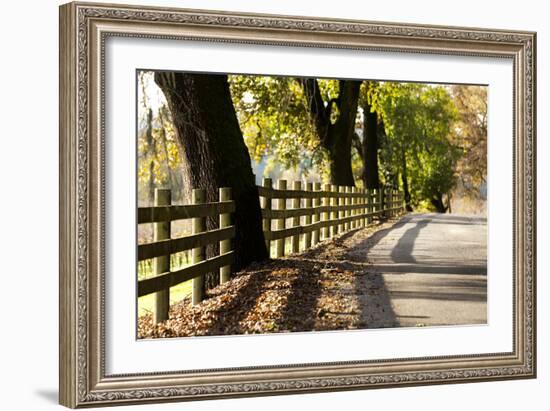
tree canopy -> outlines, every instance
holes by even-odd
[[[445,211],[443,196],[450,193],[455,184],[455,173],[459,152],[450,138],[452,127],[457,115],[457,110],[446,88],[413,83],[382,83],[372,93],[372,105],[381,114],[385,127],[385,139],[382,145],[382,169],[387,183],[398,185],[397,178],[400,177],[410,204],[417,206],[423,202],[428,202],[439,211]]]
[[[448,210],[453,193],[458,185],[468,194],[477,195],[486,182],[487,88],[482,86],[440,85],[398,82],[366,81],[243,75],[229,75],[227,79],[233,105],[241,132],[256,173],[267,174],[276,167],[282,170],[294,170],[297,176],[320,178],[324,182],[373,188],[388,186],[404,189],[409,208],[429,209],[444,212]],[[152,160],[140,162],[139,176],[142,186],[168,184],[170,179],[184,181],[181,163],[186,148],[177,145],[170,114],[165,101],[152,108],[143,98],[139,129],[139,154]],[[151,73],[142,72],[139,83],[145,84]]]

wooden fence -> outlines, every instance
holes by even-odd
[[[275,189],[271,179],[266,178],[258,189],[261,199],[264,236],[268,250],[272,250],[272,241],[276,244],[270,256],[277,258],[289,253],[296,253],[314,246],[319,242],[351,230],[368,226],[376,219],[391,218],[404,210],[403,193],[393,189],[368,190],[327,184],[307,183],[302,188],[302,183],[298,181],[293,183],[292,189],[287,189],[287,180],[279,180]]]
[[[231,214],[236,208],[229,188],[219,188],[219,202],[205,203],[205,189],[192,190],[192,205],[171,205],[171,194],[169,189],[155,189],[155,206],[138,208],[137,224],[153,223],[153,242],[137,245],[137,261],[153,259],[153,277],[137,281],[138,297],[154,293],[153,321],[157,323],[168,319],[170,287],[192,279],[192,301],[194,305],[203,299],[203,275],[219,270],[221,284],[230,279],[230,267],[234,257],[231,241],[235,235],[235,226],[231,225]],[[291,190],[287,188],[287,180],[279,180],[275,189],[271,179],[264,179],[263,186],[258,187],[261,200],[264,236],[270,256],[278,257],[310,248],[319,242],[351,230],[368,226],[375,220],[395,216],[403,210],[403,194],[395,190],[368,190],[325,184],[322,188],[320,183],[306,183],[303,188],[301,182],[294,182]],[[192,235],[171,239],[170,227],[172,220],[192,219]],[[170,256],[175,253],[192,250],[192,265],[173,271],[170,268]],[[206,245],[219,243],[219,255],[206,260],[205,255]],[[206,217],[219,217],[219,228],[206,231]]]
[[[231,198],[231,188],[219,188],[219,202],[205,203],[205,189],[193,189],[192,194],[192,205],[171,205],[170,189],[155,189],[155,206],[138,208],[137,224],[154,223],[154,242],[146,244],[139,244],[137,250],[137,260],[140,261],[153,258],[153,277],[138,281],[138,298],[155,292],[155,305],[153,311],[154,323],[162,322],[168,318],[169,302],[169,291],[170,287],[192,279],[193,283],[192,300],[195,305],[203,299],[203,279],[205,274],[219,270],[221,283],[229,280],[231,264],[234,256],[231,246],[231,240],[235,234],[235,228],[231,223],[231,214],[235,209],[235,205]],[[170,235],[170,222],[183,219],[193,219],[192,234],[188,236],[172,239]],[[192,265],[174,271],[170,271],[170,255],[178,252],[192,250]],[[205,260],[205,246],[219,242],[220,255]],[[219,228],[214,230],[206,231],[206,218],[219,216]]]

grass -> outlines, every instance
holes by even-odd
[[[170,288],[170,305],[174,304],[180,301],[192,293],[192,279],[179,284]],[[191,265],[190,252],[179,252],[181,253],[172,254],[170,261],[170,270],[174,271],[185,267]],[[155,304],[155,294],[150,294],[138,298],[138,317],[152,312]],[[138,280],[149,278],[154,276],[152,268],[152,260],[148,260],[140,261],[138,265]]]
[[[192,292],[192,280],[189,280],[170,288],[170,305],[174,304],[180,301]],[[150,294],[145,296],[138,298],[138,317],[152,312],[155,304],[155,294]]]

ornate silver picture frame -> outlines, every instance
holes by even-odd
[[[311,18],[87,3],[70,3],[60,6],[60,403],[70,408],[136,403],[191,400],[343,390],[528,378],[536,377],[536,178],[535,174],[536,114],[536,33],[529,32]],[[237,367],[114,374],[106,373],[105,258],[105,209],[110,206],[105,200],[105,156],[105,98],[107,85],[104,75],[106,60],[105,44],[108,39],[121,37],[256,45],[260,47],[273,46],[323,48],[463,57],[468,56],[506,59],[513,63],[513,78],[509,80],[513,91],[513,180],[508,182],[513,198],[513,250],[502,250],[513,255],[513,278],[511,351],[455,355],[421,356],[258,366],[243,364]]]

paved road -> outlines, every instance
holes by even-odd
[[[487,323],[487,266],[486,262],[487,238],[486,218],[448,214],[411,214],[406,216],[391,228],[379,231],[370,238],[367,245],[367,259],[372,265],[370,278],[365,280],[380,290],[375,306],[385,306],[384,313],[373,326],[416,326],[474,324]],[[365,307],[372,309],[372,300]]]

